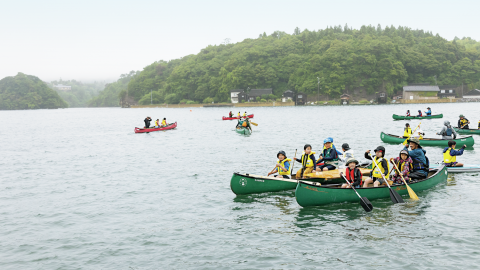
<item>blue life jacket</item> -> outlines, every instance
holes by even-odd
[[[445,132],[446,136],[452,136],[453,132],[452,129],[447,127],[447,130]]]
[[[426,162],[426,164],[419,160],[420,159],[413,158],[413,169],[414,171],[421,170],[428,171],[429,167],[429,160],[427,156],[425,156]]]

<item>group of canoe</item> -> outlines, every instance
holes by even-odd
[[[235,128],[236,132],[243,135],[251,135],[252,133],[252,129],[251,125],[258,125],[248,120],[254,117],[254,114],[247,115],[247,112],[244,112],[243,116],[239,111],[236,117],[233,114],[231,110],[228,117],[222,117],[222,120],[238,120],[238,122]]]

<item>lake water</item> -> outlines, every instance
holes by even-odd
[[[0,269],[245,269],[264,268],[273,269],[344,268],[359,269],[470,269],[478,267],[480,234],[479,220],[480,182],[478,173],[450,174],[447,182],[417,194],[421,200],[393,205],[390,199],[373,201],[374,211],[368,214],[356,203],[344,203],[303,209],[295,202],[294,191],[243,196],[233,194],[229,186],[233,171],[267,174],[275,165],[277,152],[282,149],[292,158],[296,148],[300,154],[304,144],[309,143],[318,151],[326,137],[333,137],[337,148],[347,141],[362,161],[365,150],[384,145],[389,157],[397,156],[401,148],[396,145],[385,145],[380,141],[380,131],[402,135],[405,121],[392,121],[391,114],[427,108],[426,104],[405,105],[251,108],[246,112],[255,114],[254,122],[258,123],[251,136],[238,135],[234,130],[236,122],[220,120],[231,108],[139,109],[106,108],[21,111],[0,111],[0,257]],[[456,124],[460,113],[466,114],[475,129],[480,118],[480,103],[461,103],[457,104],[431,104],[434,113],[444,113],[444,119],[422,120],[422,128],[429,137],[435,137],[446,119]],[[142,126],[145,116],[179,122],[176,130],[135,135],[134,126]],[[479,164],[478,146],[458,158],[461,162]],[[431,162],[442,161],[442,147],[425,147]],[[420,121],[410,121],[413,129]]]

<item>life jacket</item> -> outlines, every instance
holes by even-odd
[[[420,111],[418,116],[422,117],[420,116],[422,116],[422,111],[421,113]]]
[[[279,167],[278,166],[278,171],[279,175],[290,175],[291,173],[292,164],[291,162],[292,160],[287,158],[282,161],[278,160],[277,163],[281,165],[279,166],[285,167],[285,162],[289,161],[290,165],[288,169],[288,171],[285,171]]]
[[[247,127],[247,124],[245,120],[242,124],[243,127]]]
[[[241,116],[240,112],[239,114],[238,112],[238,118],[242,117]]]
[[[159,126],[159,121],[157,119],[155,122],[155,126]]]
[[[419,135],[419,140],[423,140],[423,135]]]
[[[166,120],[162,120],[162,121],[161,125],[164,126],[166,126],[167,125]]]
[[[410,137],[412,135],[412,131],[410,127],[404,129],[404,133],[403,137]]]
[[[428,117],[429,116],[431,115],[431,110],[429,110],[426,112]]]
[[[450,163],[456,162],[456,156],[451,156],[450,154],[450,150],[451,152],[452,148],[448,148],[443,154],[443,161],[445,164],[449,164]]]
[[[429,160],[427,156],[425,156],[426,160],[426,164],[424,163],[418,159],[414,158],[412,158],[413,162],[413,170],[415,171],[420,170],[424,170],[424,171],[429,169]]]
[[[447,128],[443,135],[446,136],[452,136],[453,132],[450,126],[448,127]]]
[[[458,120],[460,121],[460,129],[462,126],[466,126],[468,122],[468,119],[465,118],[463,119]]]
[[[382,163],[383,158],[374,157],[374,160],[378,167],[377,168],[374,164],[373,166],[374,168],[372,171],[372,175],[373,177],[382,179],[382,174],[384,174],[385,178],[388,179],[390,172],[389,164],[387,161],[387,168],[383,168]],[[386,172],[386,176],[385,174]]]
[[[407,112],[406,116],[411,116],[410,113],[411,112]]]
[[[328,149],[324,147],[323,154],[324,157],[330,157],[335,155],[336,153],[337,158],[336,158],[332,160],[325,161],[325,164],[337,165],[338,158],[338,154],[336,150],[332,147]]]
[[[397,165],[397,167],[401,173],[403,171],[405,166],[406,160],[399,160]],[[413,166],[411,162],[409,165],[410,168],[408,169],[412,170],[413,168]]]
[[[303,166],[307,168],[313,167],[314,166],[313,159],[312,161],[311,156],[315,154],[316,153],[312,151],[307,157],[305,153],[302,154],[301,162],[302,160],[302,166]]]
[[[354,168],[354,170],[350,170],[350,169],[348,166],[346,169],[346,178],[349,182],[351,185],[354,181],[355,183],[355,175],[358,174],[359,169],[358,168]],[[364,185],[363,184],[363,180],[360,180],[360,186]],[[362,175],[361,172],[360,175]]]
[[[246,113],[245,114],[244,112],[243,117],[247,118],[245,117],[247,116]]]

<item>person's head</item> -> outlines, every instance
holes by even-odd
[[[408,114],[410,111],[411,110],[407,110]]]
[[[420,143],[420,142],[419,138],[415,137],[413,137],[408,140],[409,145],[412,150],[419,148],[421,148]]]
[[[451,140],[448,142],[448,147],[453,148],[451,149],[455,149],[456,143],[455,141]]]
[[[330,137],[329,137],[325,139],[323,143],[324,143],[324,147],[327,149],[331,148],[333,141],[334,140]]]
[[[460,117],[460,119],[464,119],[464,115],[462,114],[458,117]]]
[[[418,110],[418,112],[421,112],[421,110]]]
[[[399,155],[399,156],[402,160],[406,160],[408,158],[409,154],[407,150],[402,150]]]
[[[352,158],[351,158],[347,160],[346,165],[351,169],[349,170],[353,170],[359,163],[356,159]]]
[[[406,128],[410,127],[409,123],[407,123],[405,124]]]
[[[424,135],[424,132],[422,130],[418,130],[417,134],[418,132],[418,135]]]
[[[432,108],[428,107],[426,108],[429,110]]]
[[[282,150],[278,152],[277,157],[280,161],[281,161],[287,158],[286,155],[286,153]]]
[[[342,149],[344,152],[350,150],[350,148],[348,144],[347,143],[343,143],[345,144],[342,144]]]
[[[166,118],[163,118],[163,120],[166,120]]]
[[[158,121],[159,121],[159,119],[155,120]]]
[[[450,122],[447,120],[445,120],[444,123],[444,125],[448,127],[449,125],[450,127]]]
[[[378,158],[386,156],[385,155],[385,148],[382,146],[378,146],[374,151],[375,153]]]
[[[312,149],[312,146],[310,144],[306,144],[304,147],[304,150],[306,154],[310,154]]]

